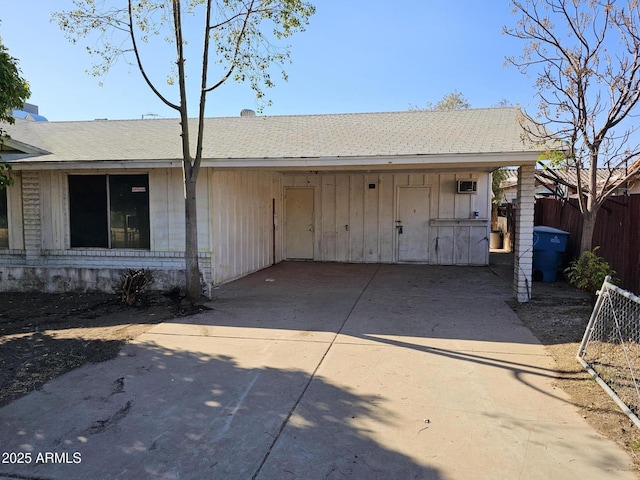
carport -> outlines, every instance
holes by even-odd
[[[256,238],[268,240],[274,263],[284,260],[360,263],[415,263],[435,265],[488,265],[491,222],[492,172],[502,167],[518,167],[513,290],[518,301],[525,302],[531,299],[534,183],[534,169],[540,155],[550,147],[525,140],[520,122],[522,117],[517,108],[491,108],[444,112],[435,111],[302,116],[273,118],[244,118],[251,135],[247,140],[243,134],[232,158],[210,158],[202,163],[213,170],[212,191],[222,192],[213,208],[213,237],[223,244],[212,256],[214,284],[218,285],[247,273],[239,266],[238,255],[248,265],[266,249]],[[255,168],[273,174],[272,236],[250,226],[256,214],[247,206],[265,201],[255,197],[260,182],[250,183]],[[243,174],[249,177],[248,186],[239,197],[233,186],[247,183]]]
[[[629,458],[618,446],[596,434],[577,413],[570,399],[552,385],[558,374],[550,357],[504,302],[512,296],[508,284],[487,267],[285,262],[216,289],[210,312],[156,326],[123,349],[118,359],[77,369],[0,410],[0,443],[5,451],[81,453],[81,463],[0,464],[0,478],[83,479],[87,478],[238,479],[388,479],[392,478],[447,479],[634,479]]]

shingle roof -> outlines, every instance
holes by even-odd
[[[436,111],[285,116],[207,118],[206,122],[203,158],[210,159],[320,158],[329,157],[352,157],[527,152],[541,151],[540,147],[523,142],[517,108],[487,108],[444,112]],[[47,155],[31,155],[31,160],[44,161],[102,160],[154,160],[181,159],[180,128],[178,119],[161,119],[157,120],[109,120],[58,122],[34,122],[18,121],[7,129],[12,139],[51,153]],[[195,121],[190,124],[192,144],[195,144],[196,127]]]
[[[537,167],[535,177],[538,184],[552,186],[556,183],[571,186],[572,189],[576,190],[576,169],[571,167],[560,167],[544,169]],[[598,168],[596,171],[596,182],[597,186],[602,187],[605,185],[616,185],[621,183],[627,176],[627,172],[631,172],[640,163],[640,159],[632,163],[628,169],[622,168],[609,169],[607,168]],[[518,169],[504,169],[504,178],[501,183],[502,188],[509,188],[517,186],[518,178]],[[589,184],[589,171],[583,169],[581,173],[582,184],[584,188]],[[638,175],[628,181],[633,184],[637,181]]]

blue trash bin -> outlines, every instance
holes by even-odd
[[[562,260],[563,254],[566,250],[566,248],[569,232],[546,226],[534,226],[533,253],[533,270],[541,272],[543,282],[555,282],[557,277],[557,272]]]

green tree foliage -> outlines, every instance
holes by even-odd
[[[275,44],[304,29],[316,9],[310,3],[300,0],[131,0],[125,2],[85,0],[74,0],[74,10],[55,13],[53,17],[70,41],[87,40],[87,51],[97,59],[89,73],[102,76],[120,60],[128,61],[138,68],[147,85],[163,103],[177,112],[180,118],[181,132],[180,139],[183,156],[183,174],[185,185],[185,235],[186,283],[187,297],[195,302],[202,294],[198,262],[196,184],[201,163],[204,133],[204,117],[207,95],[230,79],[240,82],[248,82],[261,105],[269,105],[264,90],[273,86],[272,67],[278,67],[285,81],[287,77],[282,65],[290,60],[290,49]],[[157,50],[168,46],[166,55],[168,70],[162,80],[152,78],[145,53],[151,48]],[[190,99],[196,107],[195,139],[191,134],[189,119]],[[199,85],[194,89],[187,81],[187,77],[200,79]],[[187,57],[194,59],[189,62],[191,69],[187,69]]]
[[[455,90],[446,95],[435,104],[429,101],[424,109],[416,106],[410,105],[409,110],[447,111],[450,111],[466,109],[470,108],[471,106],[465,95]]]
[[[498,205],[502,203],[503,198],[504,194],[504,190],[502,184],[506,177],[506,169],[500,168],[492,172],[492,190],[493,194],[492,203]]]
[[[16,59],[9,54],[0,37],[0,124],[5,123],[12,124],[16,121],[12,115],[12,109],[17,108],[22,108],[30,95],[29,85],[23,78]],[[13,179],[8,175],[11,168],[9,164],[4,163],[0,163],[0,189],[12,185]],[[0,125],[0,147],[8,137]]]
[[[428,105],[432,110],[445,111],[449,111],[467,109],[471,107],[470,103],[467,99],[463,94],[459,92],[454,90],[446,95],[438,102],[434,106]]]
[[[590,251],[597,214],[604,201],[621,186],[640,173],[640,144],[638,137],[637,107],[640,100],[640,7],[637,0],[512,0],[513,11],[519,18],[515,27],[505,28],[503,33],[526,42],[520,57],[509,57],[505,60],[525,75],[534,77],[538,101],[538,113],[533,117],[524,112],[523,119],[529,119],[534,128],[524,128],[530,138],[543,144],[559,140],[564,145],[550,160],[568,167],[575,173],[575,179],[568,183],[559,178],[554,179],[576,190],[583,219],[581,252]]]

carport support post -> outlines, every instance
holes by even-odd
[[[518,181],[516,213],[514,261],[514,294],[518,302],[523,303],[530,301],[532,293],[533,253],[534,202],[535,192],[535,164],[520,166],[518,172]]]

